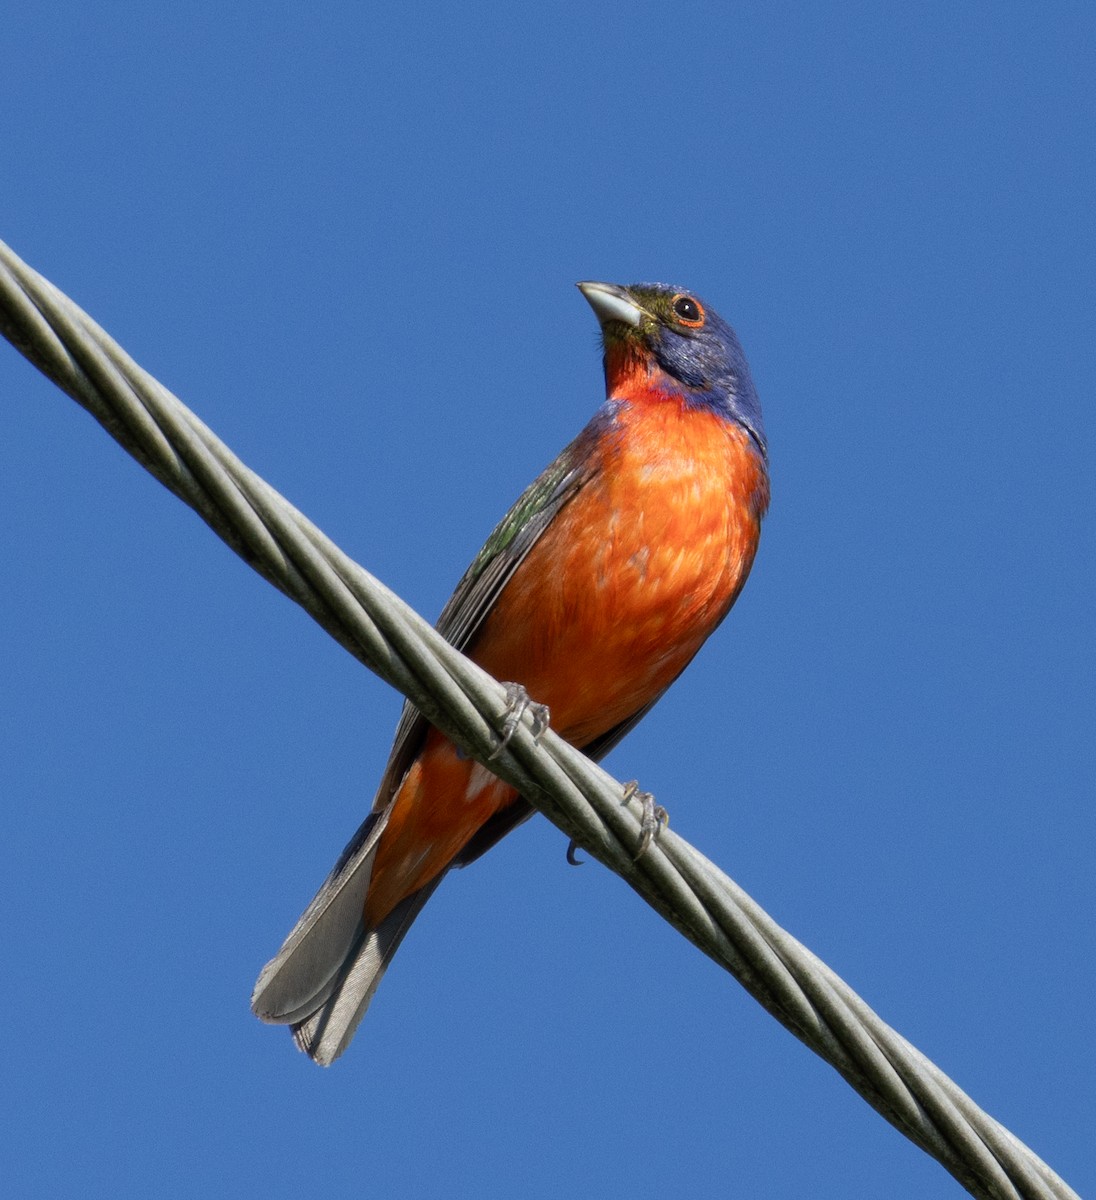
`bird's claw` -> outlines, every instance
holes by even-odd
[[[640,839],[632,861],[638,861],[646,852],[652,843],[669,823],[669,814],[663,806],[656,804],[653,794],[639,790],[638,781],[634,780],[624,785],[623,802],[626,803],[635,797],[642,805],[640,820]]]
[[[584,860],[578,859],[577,853],[580,848],[578,842],[574,839],[570,839],[566,852],[566,860],[569,865],[574,866],[578,866],[583,865]]]
[[[506,712],[499,735],[499,742],[489,757],[489,761],[498,758],[506,748],[520,724],[525,713],[529,712],[531,720],[531,733],[536,744],[548,728],[550,714],[547,706],[532,701],[524,687],[517,683],[507,682],[504,684],[506,695]]]

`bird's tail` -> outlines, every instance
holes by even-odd
[[[389,962],[417,914],[440,881],[440,875],[401,902],[374,928],[366,927],[363,912],[378,842],[387,822],[387,812],[371,814],[348,845],[341,858],[276,955],[262,970],[252,997],[252,1010],[265,1022],[291,1025],[297,1045],[321,1065],[328,1065],[347,1048]]]

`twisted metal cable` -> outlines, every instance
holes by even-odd
[[[503,752],[486,764],[599,861],[618,874],[673,926],[738,980],[776,1019],[835,1068],[883,1117],[943,1165],[973,1196],[996,1200],[1077,1200],[1075,1193],[1028,1148],[982,1110],[929,1060],[879,1018],[836,974],[779,926],[725,874],[668,829],[636,863],[632,855],[640,834],[638,798],[622,803],[623,785],[549,730],[537,743],[525,719]],[[0,242],[0,331],[39,369],[92,414],[125,449],[200,516],[246,562],[304,609],[351,654],[411,699],[428,719],[480,763],[494,753],[507,702],[502,686],[447,644],[427,622],[347,556],[283,497],[240,462],[192,412],[138,365],[83,311]]]

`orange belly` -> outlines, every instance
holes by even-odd
[[[755,554],[767,493],[766,476],[743,429],[716,416],[665,400],[626,408],[616,434],[601,440],[602,468],[552,522],[507,584],[466,653],[497,679],[521,682],[535,701],[549,705],[553,730],[580,748],[616,726],[657,697],[681,672],[732,605],[747,576]],[[376,857],[366,909],[367,923],[375,926],[397,903],[443,871],[488,818],[515,799],[515,792],[473,761],[463,758],[443,736],[433,730],[402,783]]]

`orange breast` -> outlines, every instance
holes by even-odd
[[[470,650],[470,656],[497,678],[520,680],[535,699],[551,707],[553,729],[577,745],[585,745],[645,705],[674,680],[729,609],[745,581],[755,554],[767,492],[764,470],[745,431],[705,411],[689,411],[677,400],[668,399],[624,408],[619,436],[602,439],[603,470],[555,519],[505,589]]]

